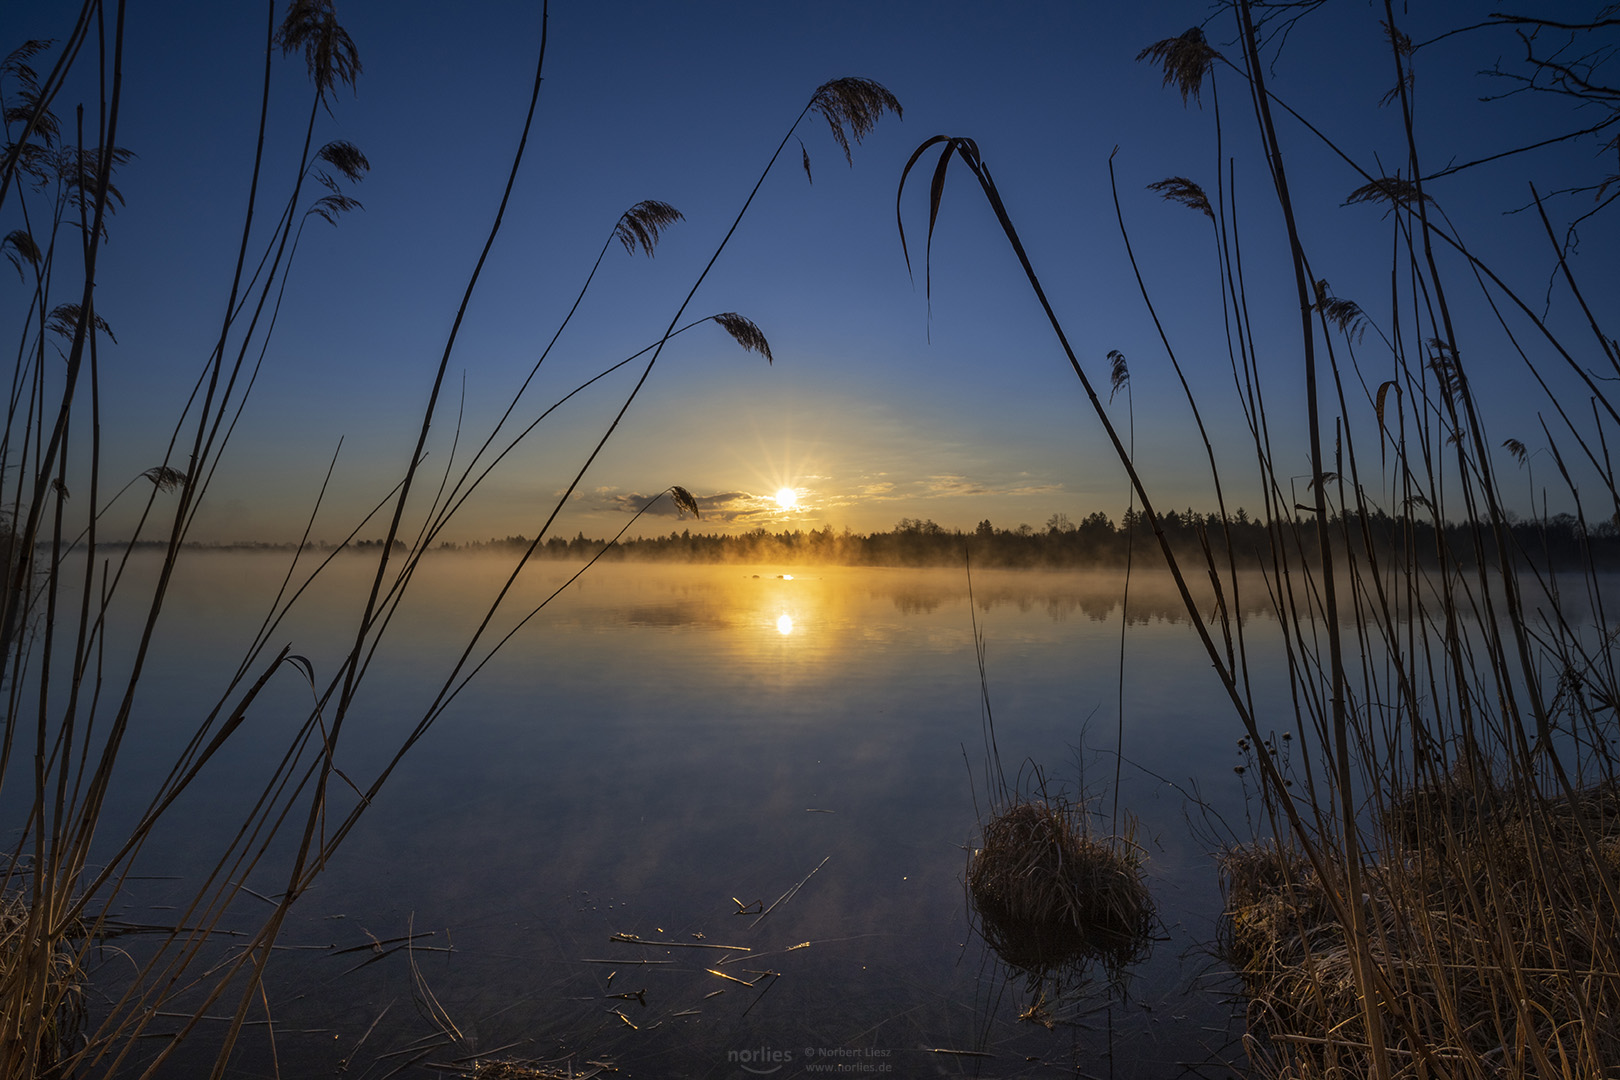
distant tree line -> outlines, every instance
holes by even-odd
[[[1128,510],[1118,524],[1100,511],[1075,522],[1063,513],[1054,514],[1040,530],[1024,523],[1008,530],[982,520],[972,532],[946,528],[929,519],[903,518],[891,531],[862,534],[830,528],[773,532],[760,528],[736,534],[696,533],[687,528],[661,536],[622,540],[609,551],[607,541],[578,534],[571,540],[552,536],[536,550],[546,557],[665,561],[908,566],[960,565],[966,553],[977,566],[1011,568],[1123,567],[1128,559],[1160,561],[1159,544],[1140,511]],[[1377,514],[1335,514],[1328,524],[1333,547],[1361,559],[1370,553],[1388,567],[1437,565],[1444,550],[1447,563],[1465,566],[1479,557],[1496,560],[1495,539],[1491,531],[1448,522],[1437,530],[1433,522]],[[1239,508],[1225,523],[1215,514],[1171,510],[1160,515],[1160,525],[1171,548],[1185,565],[1201,564],[1206,558],[1250,568],[1272,565],[1280,536],[1293,548],[1284,556],[1291,561],[1314,555],[1317,540],[1304,518],[1288,529],[1274,531]],[[1594,565],[1620,566],[1620,527],[1611,521],[1588,527],[1568,513],[1509,525],[1509,541],[1534,565],[1555,569]],[[532,541],[522,535],[465,544],[445,543],[443,549],[489,551],[527,548]]]

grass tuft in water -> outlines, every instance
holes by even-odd
[[[1080,809],[1060,800],[1016,797],[984,825],[981,847],[973,853],[968,872],[968,886],[984,938],[1005,962],[1039,979],[1098,962],[1113,976],[1144,957],[1150,945],[1155,916],[1153,902],[1143,877],[1141,854],[1130,844],[1093,837]]]

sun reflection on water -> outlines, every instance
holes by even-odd
[[[793,632],[794,626],[793,618],[788,613],[784,613],[776,620],[776,628],[781,635],[789,635]]]

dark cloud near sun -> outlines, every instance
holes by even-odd
[[[704,521],[730,524],[768,514],[776,505],[772,498],[737,491],[705,495],[693,494]],[[650,517],[680,517],[680,513],[673,500],[661,492],[653,494],[628,493],[613,496],[606,501],[607,508],[627,513],[645,512]]]

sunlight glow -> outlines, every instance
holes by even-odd
[[[790,510],[796,507],[799,498],[794,488],[784,487],[776,491],[774,498],[781,510]]]
[[[778,632],[783,635],[789,635],[793,632],[794,625],[792,617],[788,614],[784,613],[777,620],[776,625]]]

